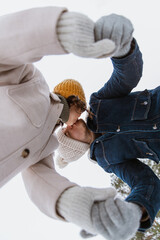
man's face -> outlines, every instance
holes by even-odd
[[[73,125],[69,126],[68,126],[64,129],[63,130],[64,134],[69,137],[82,142],[86,142],[88,131],[88,129],[85,122],[83,121],[85,120],[80,119],[76,121]]]

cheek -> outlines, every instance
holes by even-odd
[[[80,136],[78,132],[77,130],[77,132],[73,132],[71,135],[72,138],[76,140],[80,140]]]
[[[85,140],[85,134],[84,129],[80,128],[77,128],[72,131],[70,133],[71,138],[72,138],[76,140],[80,140],[79,141],[85,142],[86,138]]]

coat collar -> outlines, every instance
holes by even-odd
[[[50,96],[53,100],[57,102],[61,102],[61,99],[58,97],[59,96],[54,93],[50,92]]]
[[[62,122],[64,123],[68,121],[69,117],[69,106],[66,100],[63,96],[52,93],[50,93],[51,98],[55,101],[57,101],[63,104],[63,107],[60,117],[59,117]]]

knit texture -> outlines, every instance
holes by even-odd
[[[91,212],[93,204],[98,201],[103,201],[110,197],[113,198],[116,194],[116,190],[113,188],[100,188],[102,189],[87,187],[82,187],[76,186],[68,189],[62,194],[57,203],[57,209],[61,216],[63,216],[67,221],[72,222],[75,224],[88,231],[89,233],[96,234],[97,232],[93,226],[91,218]]]
[[[82,57],[89,58],[93,57],[91,58],[107,57],[112,56],[115,50],[115,44],[112,40],[108,39],[103,39],[99,41],[95,41],[95,25],[93,21],[85,15],[80,13],[74,12],[64,12],[60,17],[58,22],[57,25],[57,33],[59,41],[66,52],[75,54],[76,55]]]
[[[96,41],[99,41],[103,39],[108,39],[112,40],[115,44],[116,45],[116,49],[112,56],[115,57],[124,57],[130,50],[131,43],[133,38],[133,33],[134,29],[132,24],[130,20],[123,16],[115,14],[109,14],[111,15],[101,17],[95,24],[95,37]]]
[[[98,234],[102,235],[105,239],[112,240],[128,240],[132,238],[136,233],[140,224],[140,221],[142,214],[141,208],[136,204],[127,202],[121,199],[116,197],[116,190],[112,188],[99,189],[87,187],[82,187],[76,186],[70,188],[63,192],[57,203],[57,209],[58,213],[62,216],[68,221],[73,223],[79,226],[87,232],[90,233],[89,236],[93,235]]]
[[[66,79],[64,80],[56,86],[54,88],[53,92],[62,96],[66,98],[67,98],[72,95],[76,96],[82,101],[86,104],[86,100],[85,95],[83,89],[81,85],[78,81],[71,79]]]
[[[74,161],[78,160],[81,157],[86,153],[90,146],[89,144],[78,141],[68,137],[64,134],[62,128],[59,128],[58,132],[57,130],[57,139],[59,143],[59,146],[57,150],[58,154],[56,161],[57,165],[61,168],[63,168],[71,162]]]

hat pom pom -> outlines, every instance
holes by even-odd
[[[68,162],[65,161],[64,158],[63,158],[58,155],[56,159],[56,163],[58,166],[58,167],[62,169],[68,165]]]

